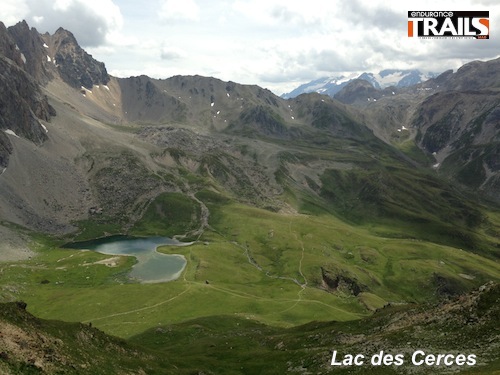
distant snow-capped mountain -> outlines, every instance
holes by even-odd
[[[363,79],[371,83],[377,89],[383,89],[390,86],[401,87],[405,87],[420,83],[437,76],[437,73],[423,73],[418,70],[404,70],[389,69],[376,73],[364,73],[360,75],[343,76],[335,77],[324,77],[302,85],[298,87],[289,93],[283,94],[282,97],[286,99],[295,97],[301,94],[306,93],[315,92],[328,95],[332,97],[354,79]]]

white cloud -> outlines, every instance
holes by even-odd
[[[267,87],[278,93],[290,91],[290,87],[322,77],[367,71],[374,72],[389,68],[416,68],[426,71],[441,71],[458,66],[474,59],[490,59],[500,55],[500,3],[496,0],[444,0],[437,3],[433,0],[424,0],[410,4],[406,2],[381,0],[232,0],[210,1],[182,0],[160,0],[141,3],[133,0],[2,0],[0,15],[3,21],[7,19],[18,21],[24,18],[41,32],[52,32],[60,26],[72,31],[82,45],[99,60],[104,61],[112,75],[147,74],[157,78],[164,78],[178,74],[198,74]],[[407,11],[420,9],[437,10],[490,10],[491,40],[422,40],[407,37]]]
[[[111,0],[59,0],[55,1],[49,0],[27,0],[21,1],[3,0],[0,12],[0,16],[7,25],[12,25],[24,19],[32,26],[36,27],[38,31],[53,33],[57,28],[62,27],[72,32],[83,47],[103,45],[105,43],[107,35],[120,29],[124,22],[119,7]]]
[[[262,85],[271,84],[279,92],[284,92],[288,82],[298,80],[302,83],[325,76],[339,76],[350,72],[377,71],[389,68],[407,69],[412,68],[438,72],[457,67],[474,59],[491,59],[500,55],[500,43],[494,34],[489,41],[467,40],[428,40],[408,39],[407,34],[407,10],[413,10],[414,6],[403,2],[389,2],[380,0],[366,1],[358,0],[326,2],[320,8],[317,1],[311,0],[306,2],[250,0],[235,2],[235,9],[248,19],[257,22],[272,35],[263,43],[262,56],[258,54],[253,58],[253,62],[267,56],[268,65],[255,63],[256,68],[253,72]],[[457,5],[455,1],[445,1],[437,5],[432,1],[425,1],[418,4],[419,8],[442,10],[474,10],[485,9],[467,1]],[[490,5],[490,23],[500,25],[500,19],[496,20],[500,5],[482,0]],[[300,24],[304,26],[298,31],[293,30]]]
[[[24,18],[28,12],[29,8],[25,0],[2,0],[2,3],[0,7],[0,19],[6,26],[10,26],[18,22]]]
[[[73,2],[72,0],[57,0],[53,2],[53,9],[56,10],[65,12],[66,11],[70,8]]]
[[[160,18],[164,20],[171,21],[179,21],[186,20],[195,21],[199,20],[200,16],[200,9],[194,0],[164,0],[161,6],[159,14]]]
[[[319,0],[297,1],[277,0],[273,1],[261,0],[238,0],[233,2],[233,9],[241,14],[240,16],[251,20],[257,23],[271,25],[278,28],[283,26],[290,27],[313,25],[318,27],[322,26],[329,20],[331,21],[335,15],[339,13],[338,7],[338,3],[331,1]]]
[[[45,17],[43,16],[33,16],[32,18],[36,25],[37,25],[41,24],[44,20]]]
[[[178,60],[183,58],[186,57],[186,52],[178,48],[168,46],[170,47],[164,47],[162,48],[160,53],[161,59],[166,60]]]

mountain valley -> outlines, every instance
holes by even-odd
[[[159,80],[144,76],[120,78],[108,74],[105,66],[83,50],[70,32],[61,28],[52,35],[39,33],[24,22],[8,28],[0,24],[0,284],[1,372],[7,373],[308,373],[331,373],[331,350],[410,352],[410,346],[427,351],[473,351],[480,358],[475,368],[432,368],[433,373],[495,373],[500,367],[494,353],[498,348],[498,323],[500,224],[500,60],[473,62],[420,83],[400,87],[376,88],[362,79],[351,81],[332,97],[311,92],[286,100],[263,88],[199,76],[177,76]],[[107,254],[63,248],[68,243],[116,235],[169,236],[191,244],[183,247],[161,246],[159,252],[184,255],[188,264],[177,281],[144,284],[127,276],[136,261],[131,256],[111,260]],[[415,369],[365,366],[353,373],[411,373]],[[472,341],[465,344],[463,328]]]

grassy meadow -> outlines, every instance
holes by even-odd
[[[183,254],[189,262],[179,280],[166,283],[142,284],[131,282],[126,275],[135,262],[135,258],[104,255],[89,251],[62,249],[59,242],[39,236],[33,246],[38,255],[29,260],[0,264],[0,287],[2,301],[23,300],[28,303],[28,311],[41,318],[90,323],[107,333],[125,338],[132,337],[152,328],[212,316],[234,317],[275,327],[291,327],[314,321],[349,321],[365,317],[389,302],[398,303],[436,301],[444,294],[469,290],[489,280],[499,280],[500,272],[496,261],[460,249],[415,239],[383,237],[384,226],[377,227],[347,224],[331,215],[280,214],[232,202],[212,192],[198,194],[210,210],[209,227],[197,243],[184,247],[160,247],[159,252]],[[336,289],[325,283],[324,275],[334,278],[339,275],[359,289],[355,294],[342,281]],[[187,205],[175,196],[173,201],[194,211],[194,218],[198,211],[192,204]],[[146,215],[146,220],[154,221],[154,216]],[[491,213],[493,223],[499,216]],[[183,212],[184,221],[191,217]],[[144,221],[137,228],[144,229]],[[152,222],[152,227],[162,229]]]

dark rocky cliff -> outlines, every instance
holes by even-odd
[[[82,86],[88,89],[92,89],[93,85],[107,84],[110,79],[104,63],[96,61],[93,57],[81,48],[72,33],[66,30],[60,28],[51,36],[46,35],[55,52],[55,62],[62,79],[72,87],[79,88]]]
[[[39,83],[44,84],[48,82],[53,76],[50,67],[46,65],[47,59],[47,50],[44,46],[44,42],[35,27],[30,29],[26,21],[18,23],[15,25],[8,28],[8,33],[11,39],[15,44],[16,48],[21,52],[23,64],[22,66],[25,71]]]
[[[29,69],[37,74],[34,67],[27,64],[28,58],[22,52],[3,24],[0,22],[0,132],[0,167],[5,168],[8,163],[9,155],[12,150],[12,146],[4,131],[10,130],[19,136],[28,139],[37,144],[44,142],[47,138],[46,132],[39,120],[49,121],[51,116],[55,115],[55,111],[49,104],[46,97],[42,92],[37,82],[29,73]],[[23,28],[27,34],[20,39],[27,40],[33,32],[27,28]]]

